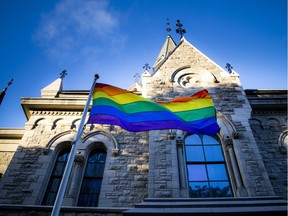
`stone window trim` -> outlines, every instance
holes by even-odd
[[[90,153],[96,149],[103,149],[107,153],[106,164],[115,157],[119,154],[118,142],[117,141],[112,134],[102,131],[94,131],[84,135],[80,142],[75,156],[74,163],[71,173],[70,179],[67,187],[66,204],[68,205],[75,206],[77,205],[81,190],[81,187],[78,186],[82,184],[83,180],[88,157]],[[102,186],[101,188],[98,206],[102,206],[105,201],[104,192],[102,192]],[[103,181],[105,182],[109,181],[107,179],[106,172],[104,171]],[[110,166],[105,165],[105,170]]]
[[[279,149],[280,153],[285,154],[287,153],[288,143],[288,130],[286,130],[282,133],[281,133],[278,139]]]
[[[87,146],[90,144],[88,143],[98,142],[105,143],[106,148],[107,150],[107,154],[110,154],[114,156],[115,157],[119,155],[120,151],[118,143],[116,139],[112,134],[102,131],[94,131],[90,133],[89,133],[83,137],[82,141],[79,146],[78,149],[84,148],[85,150],[85,145]]]
[[[239,168],[236,156],[234,150],[234,144],[238,142],[239,135],[232,123],[227,117],[223,115],[219,112],[217,112],[217,121],[221,129],[217,134],[221,144],[223,151],[227,167],[227,171],[230,178],[231,186],[235,197],[242,197],[247,196],[247,191],[244,186],[241,174]],[[185,168],[184,140],[188,133],[178,130],[176,132],[176,143],[178,163],[180,188],[187,190],[187,197],[188,195],[188,191],[187,172]]]
[[[70,176],[63,201],[63,205],[71,206],[75,206],[80,192],[79,186],[82,181],[87,158],[91,151],[96,148],[103,148],[107,153],[107,162],[114,157],[116,157],[119,153],[118,143],[114,136],[109,133],[102,131],[94,131],[87,134],[84,134],[82,138],[79,143],[74,160],[74,164]],[[71,145],[74,140],[76,134],[73,129],[58,134],[51,139],[47,144],[43,152],[43,156],[49,156],[51,157],[46,174],[45,179],[49,180],[54,166],[56,162],[58,153],[65,148],[71,147]],[[39,191],[39,199],[41,203],[42,201],[49,181],[43,183],[43,185]],[[100,197],[99,204],[102,196],[100,192]]]
[[[102,149],[106,152],[108,151],[107,147],[108,146],[101,142],[90,142],[84,147],[86,148],[81,147],[81,149],[80,150],[79,146],[74,159],[74,164],[71,173],[69,181],[67,188],[66,201],[67,205],[76,206],[78,202],[78,200],[80,193],[82,183],[84,176],[85,169],[87,164],[87,159],[89,158],[89,154],[96,149]]]

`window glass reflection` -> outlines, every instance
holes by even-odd
[[[216,139],[212,137],[207,135],[203,135],[203,139],[202,137],[203,141],[203,144],[206,145],[219,144],[219,143]]]
[[[222,182],[211,182],[210,185],[210,189],[211,187],[210,192],[212,197],[232,197],[232,193],[229,182],[228,181],[224,181]]]
[[[205,160],[204,157],[203,147],[201,146],[187,146],[186,149],[186,157],[187,161],[203,161]]]
[[[189,193],[190,197],[199,198],[210,197],[209,187],[208,182],[190,182],[189,185]]]
[[[204,146],[204,149],[207,162],[208,161],[224,161],[224,159],[221,146]]]
[[[188,136],[185,140],[185,144],[193,145],[196,144],[196,145],[198,144],[202,144],[202,142],[199,136],[195,134],[193,135]]]
[[[189,181],[207,181],[207,175],[205,165],[189,165],[187,166],[188,170],[188,177]]]
[[[228,178],[226,172],[225,165],[223,164],[209,164],[207,165],[207,169],[209,177],[209,178],[211,181],[214,180],[228,180]]]

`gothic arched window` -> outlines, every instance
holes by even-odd
[[[185,140],[185,147],[186,163],[188,180],[189,188],[189,196],[194,198],[209,197],[229,197],[233,196],[227,171],[226,164],[223,153],[221,144],[216,136],[214,137],[206,135],[200,135],[194,134],[186,137]]]
[[[99,196],[102,182],[105,165],[106,156],[106,152],[105,150],[101,148],[97,148],[90,153],[88,159],[82,184],[82,185],[78,201],[78,206],[94,207],[99,205],[98,204]]]
[[[70,151],[70,148],[66,148],[59,152],[58,156],[51,175],[45,194],[42,203],[44,205],[53,205],[55,201],[57,194],[63,175],[66,165]]]

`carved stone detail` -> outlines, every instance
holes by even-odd
[[[181,146],[182,147],[184,143],[183,140],[181,140],[177,139],[176,141],[176,145],[179,146]]]
[[[78,150],[75,156],[74,161],[75,163],[81,166],[84,164],[85,159],[84,155],[84,151],[80,151]]]
[[[115,149],[117,148],[113,149],[112,148],[112,153],[114,157],[115,157],[119,155],[119,149]]]
[[[58,115],[57,116],[61,115],[59,116],[81,116],[82,114],[82,112],[68,111],[45,111],[41,110],[43,111],[31,111],[31,114],[34,115],[41,115],[54,116]]]

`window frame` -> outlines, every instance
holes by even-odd
[[[79,193],[77,197],[77,206],[82,207],[98,207],[102,184],[103,181],[105,168],[108,155],[106,149],[102,147],[95,147],[97,148],[93,148],[88,154],[87,160],[86,161],[85,166],[83,170],[83,174],[81,182],[81,186],[79,189]],[[84,202],[82,201],[81,200],[81,196],[83,196],[83,192],[82,193],[83,186],[87,180],[92,180],[98,181],[96,180],[101,180],[99,188],[99,193],[84,193],[85,194],[98,194],[97,197],[97,203],[94,205],[83,205],[79,202]],[[89,164],[89,160],[92,154],[94,155],[99,153],[105,153],[105,157],[103,169],[102,168],[103,172],[101,176],[102,177],[96,176],[86,176],[86,174],[87,168]],[[87,199],[90,200],[90,198]],[[89,204],[88,202],[87,204]]]
[[[188,196],[191,198],[207,198],[228,197],[234,197],[233,186],[231,180],[228,164],[222,144],[221,140],[217,135],[213,136],[206,135],[200,134],[187,134],[184,138],[183,142],[184,152],[183,150],[184,156],[184,160],[186,179],[188,192]],[[195,165],[203,166],[205,170],[206,178],[205,180],[199,181],[193,180],[189,180],[189,165],[191,166]],[[199,196],[201,197],[195,196],[191,196],[190,187],[190,183],[192,183],[193,182],[199,182],[205,184],[207,184],[208,188],[208,191],[206,195],[209,193],[209,196]],[[222,165],[223,163],[225,171],[224,175],[227,179],[218,180],[214,180],[210,178],[208,171],[208,167],[211,165]],[[224,183],[228,183],[230,196],[213,196],[213,192],[211,189],[211,183],[216,183],[218,182],[220,184],[226,182]],[[210,146],[218,146],[222,149],[218,149],[221,151],[222,160],[213,160],[207,161],[205,149],[209,147]],[[191,160],[191,156],[190,158],[190,162],[187,155],[187,146],[189,146],[200,147],[202,151],[201,153],[203,154],[204,160]],[[200,137],[201,143],[194,144],[190,144],[186,143],[188,137],[195,135],[196,135],[199,140]],[[204,141],[204,136],[211,137],[217,141],[217,143],[211,144],[205,144]]]
[[[53,167],[50,174],[49,180],[46,187],[45,192],[42,199],[41,204],[42,205],[54,205],[62,179],[64,174],[65,168],[66,167],[70,152],[71,152],[71,147],[65,147],[58,151],[57,155],[55,158],[54,162]],[[61,170],[61,175],[55,175],[54,173],[58,163],[59,158],[65,154],[67,154],[66,156],[65,163],[62,163],[63,167],[62,172]],[[54,198],[53,204],[52,202],[48,202],[48,198],[49,194],[51,194],[52,185],[55,178],[59,180],[59,182],[57,186],[57,190],[54,191],[56,192],[52,192],[55,194],[53,200]]]

